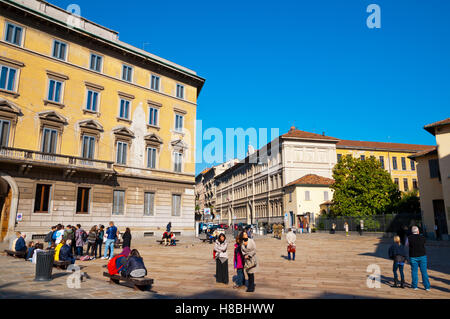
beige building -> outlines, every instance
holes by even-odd
[[[411,159],[417,161],[417,166],[420,194],[420,201],[423,221],[426,233],[431,237],[440,237],[443,239],[448,239],[448,227],[450,224],[450,118],[427,125],[423,128],[436,137],[436,145],[433,149],[421,152],[410,156]]]

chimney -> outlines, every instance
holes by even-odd
[[[325,132],[323,130],[322,135],[323,136],[325,136]]]
[[[290,131],[289,129],[289,133],[290,133],[296,130],[296,127],[295,126],[291,126]]]

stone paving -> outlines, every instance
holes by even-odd
[[[286,244],[284,238],[280,240],[267,236],[256,238],[259,266],[255,276],[256,293],[246,293],[244,289],[233,289],[231,280],[228,286],[215,283],[215,262],[212,258],[212,245],[193,238],[181,238],[181,244],[175,247],[164,247],[156,244],[155,238],[133,243],[134,247],[140,250],[149,271],[149,277],[155,280],[151,291],[141,292],[122,285],[111,285],[102,274],[106,261],[99,259],[85,262],[76,261],[90,277],[82,282],[80,289],[68,288],[66,283],[71,273],[61,270],[53,270],[53,280],[49,282],[34,282],[34,265],[23,260],[0,255],[0,298],[130,298],[321,298],[450,298],[450,246],[445,243],[431,243],[427,245],[429,264],[429,274],[432,287],[431,292],[426,292],[419,279],[419,290],[392,288],[392,263],[386,256],[391,240],[353,234],[349,238],[339,234],[332,235],[323,233],[297,235],[297,254],[296,261],[287,261],[286,256]],[[381,269],[381,288],[367,288],[366,281],[369,274],[366,270],[369,264],[377,264]],[[230,280],[234,273],[231,260],[232,252],[230,244],[229,259]],[[406,282],[411,283],[410,266],[405,265]],[[0,248],[6,248],[3,243]]]

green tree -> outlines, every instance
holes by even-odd
[[[358,217],[382,214],[392,212],[400,198],[400,192],[397,186],[393,182],[389,173],[381,167],[380,163],[373,157],[363,160],[354,158],[350,155],[348,156],[343,156],[333,169],[333,177],[335,181],[331,187],[334,191],[333,198],[333,204],[331,208],[331,215],[338,216],[351,216]]]
[[[418,195],[417,191],[413,190],[414,191],[407,192],[402,194],[401,198],[398,202],[396,206],[396,213],[401,213],[420,214],[421,210],[420,209],[420,199]]]

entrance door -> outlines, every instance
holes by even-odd
[[[8,187],[8,192],[6,197],[4,197],[3,205],[0,205],[0,213],[1,211],[0,220],[1,225],[0,234],[0,241],[3,241],[7,233],[9,220],[10,210],[12,195],[12,189]]]
[[[445,210],[444,200],[433,200],[433,205],[435,224],[437,226],[436,235],[438,239],[440,239],[442,235],[448,235],[448,230],[446,217]]]
[[[294,225],[295,221],[294,215],[292,211],[290,211],[290,227],[291,229]]]

